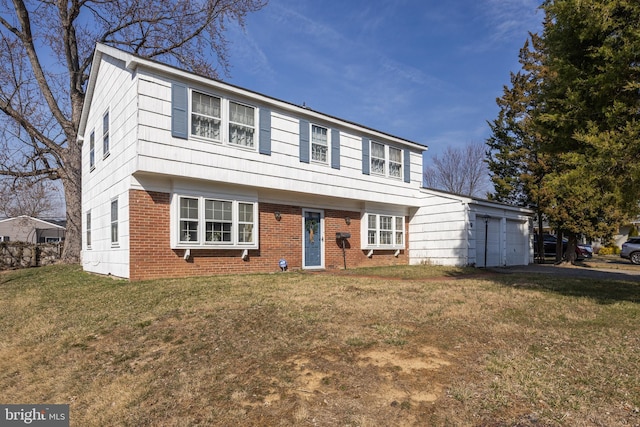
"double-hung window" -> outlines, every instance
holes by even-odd
[[[255,108],[235,102],[229,100],[229,143],[244,147],[255,147]]]
[[[86,212],[86,245],[87,249],[90,249],[92,244],[91,240],[92,236],[91,212],[91,211]]]
[[[103,116],[103,157],[107,157],[109,154],[110,147],[109,124],[109,111],[107,111]]]
[[[198,230],[199,222],[199,200],[196,198],[180,198],[180,212],[179,216],[180,232],[180,242],[192,242],[199,243],[199,234]]]
[[[324,163],[326,164],[328,161],[328,135],[329,133],[327,128],[315,125],[311,125],[311,160],[315,162]]]
[[[396,178],[402,178],[402,150],[394,147],[389,147],[389,176]]]
[[[399,249],[404,249],[404,216],[399,216],[367,213],[366,230],[367,240],[364,246],[366,248]]]
[[[89,148],[89,152],[90,168],[92,171],[95,167],[95,131],[92,131],[90,135]]]
[[[221,98],[216,97],[195,91],[192,91],[192,98],[191,123],[191,131],[192,135],[198,136],[220,142],[222,141],[221,130],[221,122],[222,118],[221,109]]]
[[[116,199],[111,201],[111,216],[110,214],[111,220],[110,228],[111,234],[111,245],[117,245],[118,243],[118,200]]]
[[[257,236],[255,232],[257,228],[257,202],[251,202],[202,197],[178,196],[178,218],[177,222],[178,238],[176,247],[187,247],[191,248],[204,247],[213,247],[224,248],[228,247],[249,248],[257,247]]]
[[[401,149],[393,147],[380,143],[372,141],[370,150],[371,150],[370,160],[371,164],[371,172],[372,174],[384,176],[401,179],[403,175],[403,152]]]
[[[254,243],[254,203],[238,203],[238,243],[242,244],[245,243]]]
[[[385,145],[375,142],[371,142],[371,173],[378,175],[386,175]]]
[[[251,106],[194,90],[191,90],[191,135],[219,143],[225,142],[237,146],[248,148],[254,148],[256,144],[256,108]]]

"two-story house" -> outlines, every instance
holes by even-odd
[[[490,256],[490,264],[529,263],[528,211],[421,188],[423,145],[341,119],[150,60],[103,45],[96,46],[79,132],[83,145],[83,244],[82,259],[84,270],[138,280],[159,277],[193,276],[225,272],[278,272],[283,259],[289,269],[319,269],[349,266],[403,264],[424,262],[483,265],[475,259]],[[483,250],[473,225],[483,208],[496,224],[495,243],[486,227]],[[509,231],[517,233],[515,256],[510,258]],[[336,233],[348,233],[349,238],[339,238]]]

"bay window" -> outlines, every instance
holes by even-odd
[[[404,216],[398,216],[367,213],[366,228],[367,241],[363,244],[363,248],[400,249],[404,249]]]
[[[205,248],[257,248],[257,236],[253,230],[257,230],[257,203],[233,200],[227,200],[205,197],[178,196],[178,216],[176,226],[178,236],[177,243],[174,247]]]

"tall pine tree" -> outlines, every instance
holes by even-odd
[[[548,72],[542,84],[541,101],[534,113],[534,119],[543,137],[542,150],[550,155],[553,161],[551,169],[542,180],[541,208],[550,221],[569,236],[567,255],[572,261],[575,256],[576,234],[607,238],[616,232],[620,224],[633,215],[637,215],[640,198],[640,91],[640,2],[624,0],[548,0],[543,5],[546,15],[543,37],[543,47],[545,62]]]
[[[582,234],[593,237],[609,238],[623,221],[637,214],[640,189],[640,2],[628,0],[547,0],[542,5],[545,15],[544,29],[540,39],[533,35],[529,61],[523,61],[523,79],[512,79],[512,88],[505,91],[500,115],[492,125],[493,136],[488,140],[497,199],[502,196],[498,183],[513,180],[519,184],[527,204],[537,207],[553,227],[566,233],[570,237],[566,256],[572,262],[575,258],[576,235]],[[514,128],[522,133],[518,138],[520,145],[514,147],[509,138],[505,138],[504,128],[516,135],[511,124],[504,119],[515,104],[520,115]],[[524,166],[514,174],[510,156],[514,156]],[[508,94],[515,94],[520,105],[509,100]]]

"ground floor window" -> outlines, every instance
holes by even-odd
[[[404,216],[385,215],[381,214],[368,213],[366,222],[367,228],[366,233],[367,239],[365,247],[370,248],[377,248],[400,249],[404,248]]]
[[[258,203],[251,201],[229,200],[208,197],[178,196],[178,203],[176,227],[178,236],[178,246],[185,247],[257,247],[257,215]]]

